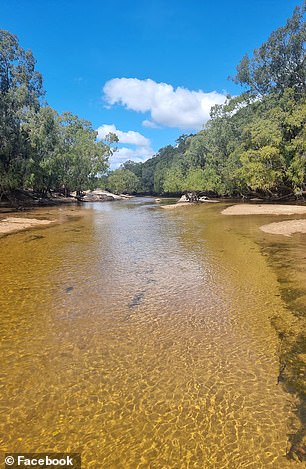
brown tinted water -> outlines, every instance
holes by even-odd
[[[49,228],[18,233],[0,240],[1,294],[1,449],[5,451],[73,451],[82,453],[83,468],[166,468],[237,469],[292,468],[301,466],[285,458],[289,432],[296,426],[294,398],[277,385],[279,341],[270,320],[275,314],[288,314],[275,270],[260,250],[260,246],[270,246],[270,235],[256,234],[258,227],[272,217],[225,217],[220,214],[221,204],[168,211],[157,208],[148,198],[126,202],[95,204],[79,208],[39,210],[30,213],[64,222]]]

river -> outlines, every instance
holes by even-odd
[[[163,210],[151,199],[133,199],[122,202],[89,204],[81,207],[39,209],[29,214],[60,221],[49,228],[22,232],[0,239],[1,286],[0,291],[1,323],[1,451],[65,451],[82,452],[83,468],[120,469],[180,469],[299,468],[301,464],[285,459],[289,433],[296,424],[294,397],[277,384],[279,369],[279,340],[270,319],[275,315],[288,314],[280,289],[279,279],[271,255],[264,255],[273,242],[271,236],[260,232],[257,227],[274,217],[225,217],[220,214],[222,204],[209,204],[169,211]]]

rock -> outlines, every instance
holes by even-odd
[[[124,199],[129,199],[134,197],[134,196],[126,194],[119,194],[120,197]]]
[[[181,197],[177,203],[195,202],[210,202],[214,203],[219,202],[219,200],[211,199],[210,199],[206,196],[202,196],[200,197],[196,200],[191,200],[187,198],[185,194],[181,196]]]
[[[203,196],[199,197],[198,201],[204,203],[202,202],[209,203],[215,203],[219,202],[219,200],[211,199],[210,199],[206,196]]]
[[[122,200],[122,197],[104,190],[96,189],[97,190],[89,191],[85,191],[85,194],[82,198],[83,201],[86,202],[107,201]]]
[[[189,201],[186,196],[185,194],[183,195],[182,195],[180,199],[179,199],[177,203],[182,203],[189,202]]]

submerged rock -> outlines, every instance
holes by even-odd
[[[143,291],[139,293],[138,293],[135,295],[134,296],[129,304],[128,303],[129,308],[132,308],[139,305],[143,299],[145,294],[145,292]]]

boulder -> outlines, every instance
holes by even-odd
[[[182,203],[189,202],[189,201],[186,196],[185,194],[183,195],[182,195],[180,199],[179,199],[177,203]]]
[[[84,194],[86,194],[82,197],[82,201],[89,202],[103,201],[107,201],[122,200],[122,197],[118,195],[109,192],[105,190],[96,189],[92,191],[85,191]]]

